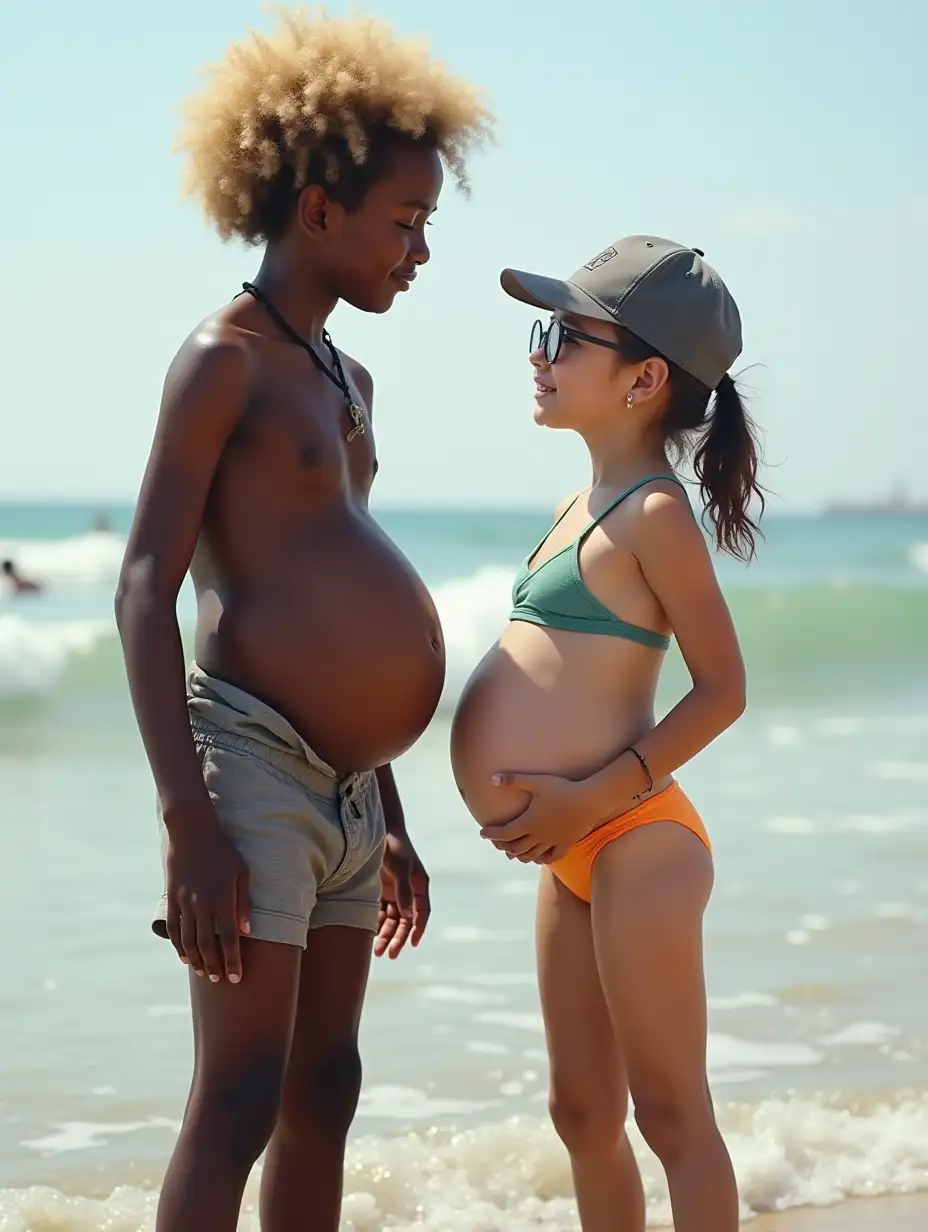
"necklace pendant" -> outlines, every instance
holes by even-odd
[[[348,405],[348,412],[352,420],[353,426],[346,435],[346,441],[350,442],[365,432],[365,426],[363,416],[362,408],[353,402]]]

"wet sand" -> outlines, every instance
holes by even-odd
[[[792,1211],[773,1216],[763,1216],[743,1226],[745,1232],[749,1229],[753,1232],[924,1232],[928,1227],[928,1193],[908,1197],[866,1199],[827,1208],[810,1208]]]

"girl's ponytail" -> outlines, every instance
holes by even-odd
[[[709,387],[655,350],[652,346],[622,327],[616,327],[620,355],[627,363],[641,363],[656,355],[665,360],[669,371],[669,396],[661,428],[678,461],[693,452],[693,467],[700,484],[701,497],[712,525],[717,547],[743,560],[753,559],[759,519],[765,507],[764,492],[757,479],[760,453],[757,432],[734,379],[726,373],[713,394]],[[753,520],[748,510],[755,499],[758,503],[758,521]]]
[[[714,528],[717,545],[737,557],[749,561],[754,555],[758,525],[749,512],[751,501],[757,498],[762,514],[764,506],[764,494],[757,480],[759,451],[756,428],[746,409],[736,382],[726,373],[716,389],[703,431],[694,452],[693,464],[707,512]]]

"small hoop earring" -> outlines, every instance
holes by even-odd
[[[634,406],[634,397],[633,392],[629,391],[626,398],[627,406],[628,410],[632,410]]]

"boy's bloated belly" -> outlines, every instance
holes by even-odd
[[[277,709],[328,764],[344,772],[372,769],[396,759],[418,739],[435,714],[444,683],[445,653],[438,616],[428,592],[409,563],[379,529],[367,533],[359,522],[353,535],[314,539],[284,554],[279,541],[259,577],[253,567],[236,584],[213,577],[210,587],[198,586],[199,608],[196,659],[205,670],[242,688]]]

